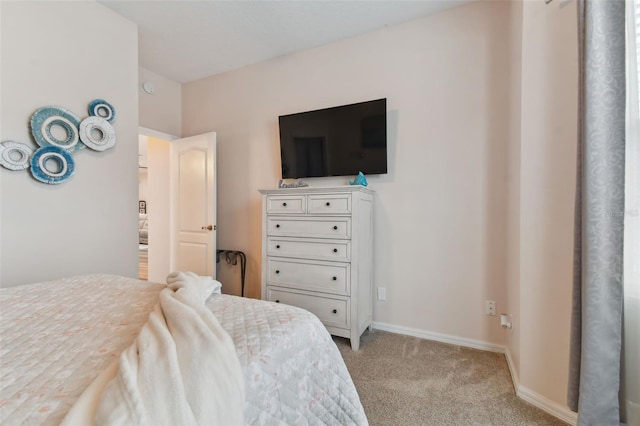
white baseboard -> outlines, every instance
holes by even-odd
[[[566,407],[559,404],[521,385],[509,350],[504,346],[473,339],[422,330],[373,321],[373,328],[379,330],[431,340],[466,347],[500,353],[504,354],[509,368],[516,394],[519,398],[564,421],[574,426],[577,424],[577,414],[571,411]]]
[[[516,394],[519,398],[562,420],[573,426],[577,425],[577,414],[573,412],[565,406],[563,406],[528,388],[520,384],[518,375],[516,371],[510,351],[505,347],[505,356],[512,378]]]
[[[505,352],[505,347],[501,345],[498,345],[482,341],[444,334],[427,331],[384,323],[373,321],[373,328],[384,331],[421,338],[455,345],[494,352],[503,353]]]

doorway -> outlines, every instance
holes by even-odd
[[[148,173],[147,150],[147,140],[146,136],[139,135],[138,171],[139,191],[139,195],[138,208],[139,212],[138,225],[138,253],[139,274],[138,279],[148,281],[148,217],[147,213],[148,189]]]
[[[216,244],[216,191],[215,166],[216,133],[208,133],[181,139],[140,127],[139,144],[139,278],[154,282],[164,282],[172,269],[190,271],[200,275],[216,276],[215,264]]]
[[[170,253],[171,249],[170,232],[170,214],[171,208],[170,195],[170,168],[171,142],[175,137],[158,133],[141,127],[139,137],[138,169],[139,183],[139,198],[138,202],[139,220],[138,234],[139,248],[138,255],[139,271],[139,279],[157,282],[165,282],[166,277],[170,272]]]

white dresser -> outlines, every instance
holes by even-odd
[[[339,187],[314,187],[268,190],[261,190],[262,198],[262,299],[293,305],[309,310],[321,320],[332,335],[350,338],[352,350],[358,350],[361,333],[372,324],[373,210],[374,191],[362,186],[343,186]]]

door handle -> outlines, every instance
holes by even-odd
[[[212,225],[207,225],[209,226],[202,226],[201,229],[204,230],[208,230],[210,231],[214,229]]]

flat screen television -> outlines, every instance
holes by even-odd
[[[387,151],[386,98],[323,109],[279,116],[280,143],[283,179],[334,176],[352,176],[361,171],[366,175],[387,173]]]

